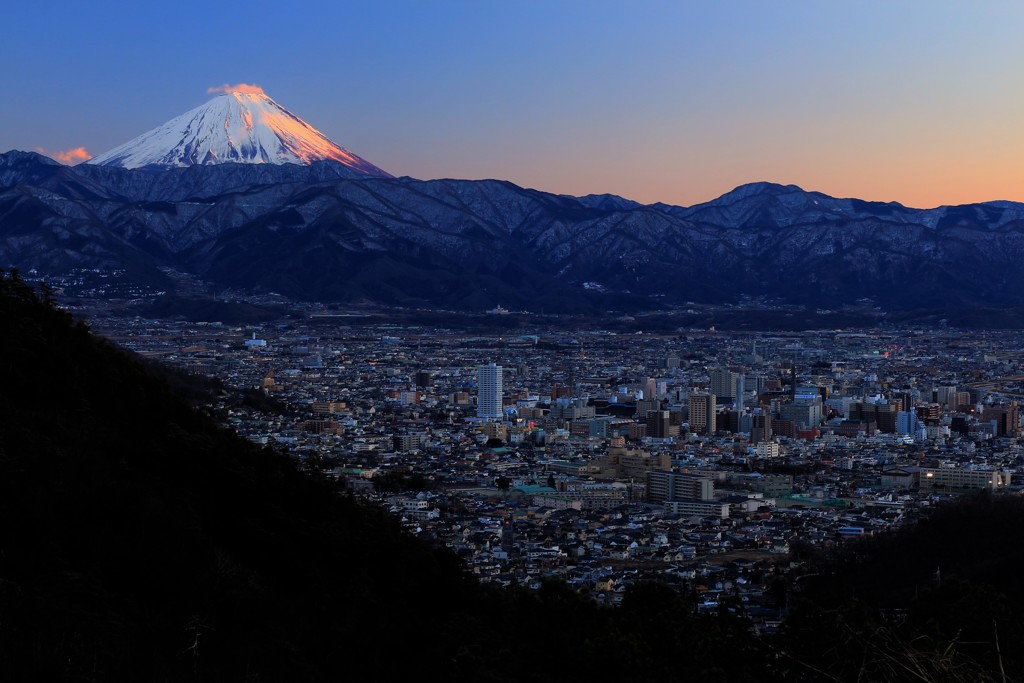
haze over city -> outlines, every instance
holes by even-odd
[[[1,74],[0,149],[40,150],[68,164],[98,155],[213,97],[207,91],[229,83],[259,86],[333,140],[392,173],[420,178],[496,178],[551,192],[571,194],[612,193],[639,201],[688,205],[709,200],[742,183],[767,180],[831,194],[924,207],[1001,199],[1024,201],[1023,137],[1019,126],[1024,105],[1018,69],[1024,50],[1017,34],[1024,8],[1014,3],[724,3],[707,6],[655,3],[404,3],[341,7],[323,1],[286,9],[275,3],[248,3],[244,10],[189,2],[172,5],[64,5],[47,13],[26,5],[8,8],[0,57],[15,67]]]

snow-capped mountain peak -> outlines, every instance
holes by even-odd
[[[203,164],[228,163],[272,164],[308,164],[323,160],[334,160],[361,174],[382,177],[391,177],[388,173],[331,141],[322,133],[277,103],[257,87],[249,86],[243,88],[224,88],[224,92],[202,105],[91,160],[87,163],[132,168],[182,167]]]

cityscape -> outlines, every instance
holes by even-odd
[[[725,588],[740,595],[758,630],[776,628],[784,609],[770,580],[800,569],[800,552],[822,551],[914,522],[931,507],[970,491],[1018,492],[1015,474],[1024,459],[1018,402],[1024,392],[1024,348],[1017,333],[996,331],[969,336],[956,329],[824,330],[789,333],[734,333],[694,329],[658,334],[520,328],[514,336],[415,326],[346,324],[346,314],[313,312],[301,320],[241,326],[106,316],[93,319],[93,331],[143,357],[260,393],[269,404],[205,406],[225,424],[254,441],[284,450],[299,464],[390,510],[414,535],[444,543],[485,583],[538,586],[543,577],[558,577],[601,602],[616,604],[629,584],[648,579],[699,587],[702,609],[715,609]],[[499,309],[479,314],[488,323],[509,312]]]
[[[202,3],[10,5],[0,55],[0,322],[0,680],[6,683],[428,681],[479,683],[846,683],[1007,683],[1024,680],[1024,334],[1024,97],[1019,86],[1024,4],[947,2],[577,2]]]

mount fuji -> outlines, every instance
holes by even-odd
[[[309,165],[315,162],[328,160],[338,162],[361,176],[388,178],[392,176],[371,163],[329,140],[325,135],[274,101],[259,88],[248,86],[240,89],[230,89],[200,106],[170,120],[164,124],[90,160],[88,164],[151,170],[226,163],[261,164],[292,164]]]
[[[84,164],[65,166],[32,151],[0,153],[0,266],[79,280],[81,272],[115,273],[126,282],[185,297],[197,287],[280,294],[295,300],[483,310],[497,305],[550,312],[690,310],[691,304],[768,307],[788,326],[783,306],[829,311],[918,312],[973,324],[1024,324],[1024,204],[1002,201],[921,209],[804,191],[801,187],[762,182],[746,185],[697,206],[643,205],[615,195],[561,196],[493,180],[422,180],[393,176],[334,143],[253,86],[239,85],[161,126]]]

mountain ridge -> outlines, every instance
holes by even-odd
[[[767,297],[783,304],[833,309],[867,298],[885,310],[1024,304],[1024,274],[1016,265],[1024,256],[1024,204],[1004,201],[929,209],[834,198],[790,185],[749,184],[694,207],[642,205],[604,194],[577,198],[523,188],[507,181],[424,180],[363,176],[330,159],[307,165],[234,164],[200,165],[155,172],[95,165],[59,166],[31,153],[0,154],[0,265],[55,273],[76,267],[103,268],[128,267],[136,278],[156,282],[167,268],[189,273],[218,287],[278,292],[294,299],[476,309],[502,305],[537,311],[639,310]]]

